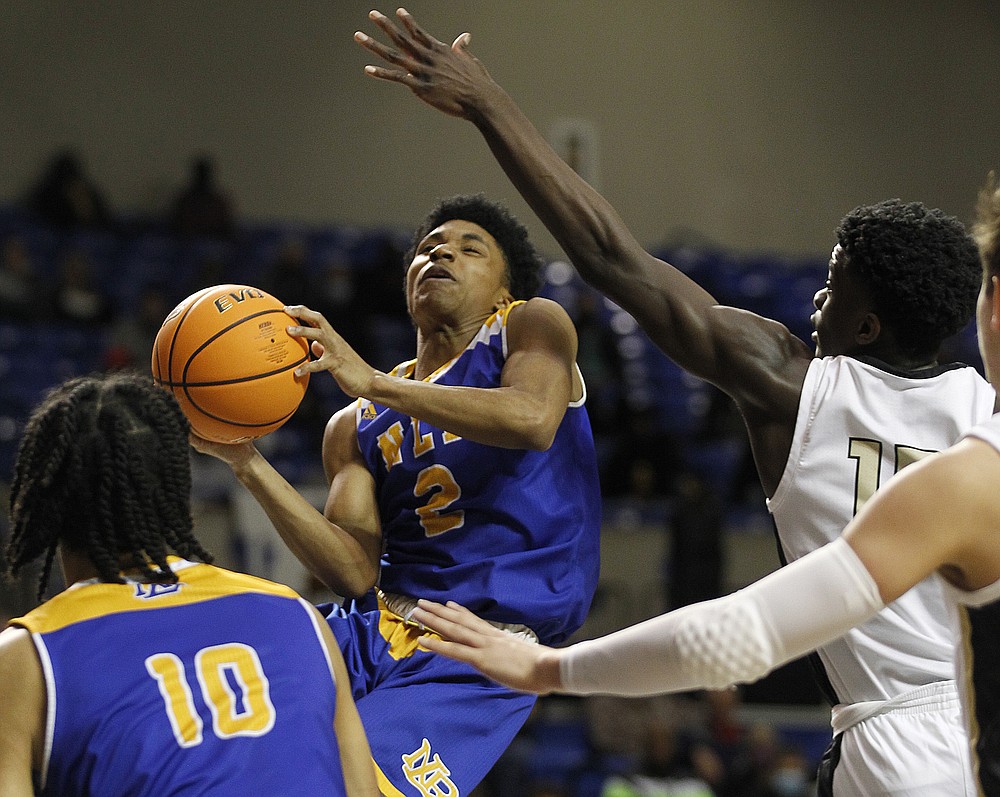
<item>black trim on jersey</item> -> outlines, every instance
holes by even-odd
[[[835,770],[841,760],[841,748],[843,733],[838,733],[833,739],[830,745],[824,753],[818,765],[816,782],[817,792],[817,797],[833,797],[833,779]]]
[[[905,370],[894,367],[876,358],[865,355],[854,355],[853,358],[878,369],[899,377],[916,379],[933,378],[949,371],[974,367],[965,363],[956,362],[940,364],[916,370]]]
[[[803,657],[806,661],[816,684],[824,699],[832,707],[842,702],[838,697],[817,652],[814,651]],[[770,518],[780,564],[784,568],[788,563],[782,548],[779,535],[774,517],[771,514]]]
[[[997,673],[1000,668],[1000,647],[997,643],[1000,638],[1000,602],[993,602],[980,607],[964,606],[968,625],[967,656],[965,677],[971,681],[969,701],[974,718],[974,754],[978,761],[978,784],[985,795],[1000,795],[1000,686],[997,681]]]

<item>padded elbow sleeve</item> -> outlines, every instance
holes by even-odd
[[[641,695],[705,688],[722,688],[732,684],[756,680],[774,668],[839,636],[873,615],[883,606],[877,586],[857,555],[842,538],[732,595],[680,609],[596,640],[579,643],[566,650],[560,664],[563,687],[569,692]]]

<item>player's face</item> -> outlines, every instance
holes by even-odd
[[[507,267],[501,248],[491,234],[477,224],[461,220],[450,220],[431,231],[418,245],[406,276],[408,307],[415,320],[423,311],[467,312],[478,317],[491,313],[498,303],[510,300],[507,288]]]
[[[871,311],[871,300],[867,292],[855,277],[841,246],[837,244],[831,252],[827,282],[814,296],[815,311],[810,318],[815,330],[811,336],[816,346],[816,357],[833,356],[853,353],[859,346],[857,335],[865,318]]]

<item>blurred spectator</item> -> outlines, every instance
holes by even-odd
[[[408,315],[405,290],[401,290],[405,275],[404,252],[390,236],[383,236],[374,246],[374,255],[365,268],[364,289],[357,294],[357,306],[360,316],[367,321],[363,336],[369,347],[370,362],[380,369],[387,370],[411,358],[416,339],[415,329]]]
[[[608,324],[602,321],[599,314],[601,297],[592,290],[580,290],[573,319],[577,330],[579,343],[577,361],[586,383],[588,412],[595,435],[605,435],[616,432],[621,406],[622,365],[615,336]]]
[[[23,238],[15,234],[11,234],[4,240],[0,258],[0,320],[11,320],[20,321],[37,320],[45,314],[45,307],[40,280],[35,270],[31,255]]]
[[[105,368],[112,369],[134,367],[144,369],[149,367],[154,340],[167,315],[174,305],[163,286],[150,284],[143,288],[134,312],[122,314],[113,326],[111,344],[105,356]]]
[[[709,781],[721,780],[721,766],[709,747],[678,731],[674,725],[661,721],[653,721],[646,727],[645,754],[641,764],[634,773],[623,775],[613,775],[606,780],[600,797],[716,797]]]
[[[718,597],[723,593],[723,571],[724,504],[706,481],[693,472],[683,472],[676,480],[675,499],[669,522],[669,535],[664,579],[667,607],[671,609]]]
[[[613,435],[613,447],[608,456],[601,474],[602,492],[606,497],[624,499],[623,504],[634,503],[633,512],[644,515],[643,520],[663,523],[666,517],[664,506],[671,495],[677,469],[679,442],[658,425],[655,408],[622,412],[618,434]]]
[[[203,154],[194,158],[191,164],[190,180],[177,196],[170,210],[168,221],[169,229],[175,234],[185,237],[231,238],[235,230],[234,210],[230,198],[218,185],[214,160],[208,155]]]
[[[116,318],[110,298],[102,291],[96,280],[93,265],[89,257],[83,250],[72,247],[64,251],[61,258],[58,281],[53,292],[51,305],[54,319],[90,325],[108,325]]]
[[[720,498],[728,505],[744,506],[762,511],[766,509],[765,496],[757,472],[745,425],[734,401],[721,390],[711,387],[709,391],[709,406],[695,442],[704,445],[726,440],[735,441],[739,448],[735,467],[729,485],[729,492]]]
[[[87,175],[80,156],[75,151],[67,149],[56,154],[50,164],[28,196],[27,202],[29,210],[43,222],[57,228],[65,229],[84,228],[107,228],[111,221],[107,203],[102,193]]]
[[[572,793],[568,785],[562,781],[553,779],[543,779],[531,785],[528,797],[572,797]]]
[[[773,727],[757,723],[748,729],[744,752],[732,764],[726,786],[720,793],[719,797],[804,797],[815,794],[814,775],[803,753],[796,747],[782,743]]]
[[[767,797],[806,797],[814,792],[813,785],[814,772],[808,763],[801,750],[793,746],[785,745],[780,747],[771,767],[767,780]]]
[[[365,359],[370,359],[370,350],[365,335],[364,319],[357,307],[357,285],[354,270],[349,262],[342,255],[329,259],[315,289],[314,308],[323,314],[331,324],[351,345]]]
[[[286,305],[296,305],[301,304],[311,307],[317,296],[317,286],[309,270],[307,243],[297,235],[291,235],[282,242],[273,261],[261,277],[259,287],[278,299]]]

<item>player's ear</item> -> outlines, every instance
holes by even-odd
[[[879,318],[876,313],[870,312],[865,314],[858,327],[856,335],[857,342],[861,345],[868,345],[876,341],[880,335],[881,327]]]

